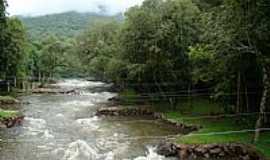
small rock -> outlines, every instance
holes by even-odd
[[[210,149],[210,153],[213,154],[218,154],[222,152],[221,148],[213,148],[215,149]]]
[[[205,147],[198,147],[198,149],[197,147],[195,151],[199,153],[204,154],[208,151],[207,150]]]
[[[223,151],[222,150],[219,154],[220,157],[224,157],[225,156],[225,152]]]
[[[247,156],[243,156],[242,159],[243,160],[250,160],[250,159],[249,155],[245,155]]]
[[[204,156],[204,157],[208,159],[209,157],[210,159],[210,154],[209,153],[205,153]]]
[[[185,149],[181,149],[178,153],[179,158],[182,160],[187,160],[189,156],[188,151]]]

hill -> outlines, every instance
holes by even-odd
[[[93,13],[81,13],[75,12],[71,11],[73,12],[68,12],[56,14],[52,14],[43,16],[31,17],[27,17],[19,16],[19,19],[21,19],[27,29],[27,31],[32,39],[37,39],[47,34],[53,34],[59,37],[72,37],[76,35],[82,30],[92,23],[98,20],[114,19],[121,20],[123,15],[119,14],[114,16],[108,16],[103,14]]]

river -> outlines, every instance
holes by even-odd
[[[122,118],[96,117],[95,113],[98,107],[101,107],[101,103],[105,103],[110,98],[118,94],[108,92],[104,89],[109,85],[99,82],[94,82],[82,80],[64,80],[54,85],[66,89],[71,89],[76,88],[80,94],[76,95],[62,95],[36,94],[20,97],[23,102],[30,102],[21,106],[21,110],[25,116],[24,125],[9,129],[4,129],[0,130],[0,159],[3,160],[172,160],[156,154],[155,149],[158,143],[169,135],[176,135],[175,130],[158,121],[140,118]]]

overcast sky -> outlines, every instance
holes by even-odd
[[[43,15],[53,13],[59,13],[67,11],[89,12],[99,12],[101,7],[105,7],[109,15],[110,14],[114,14],[119,12],[123,12],[128,8],[135,5],[140,4],[141,4],[143,0],[8,0],[9,7],[8,8],[8,12],[12,15],[31,15],[29,16]]]

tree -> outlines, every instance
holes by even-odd
[[[270,27],[269,18],[269,1],[265,0],[252,1],[248,0],[241,1],[239,0],[226,0],[220,5],[213,8],[208,12],[204,13],[202,20],[206,23],[205,28],[206,34],[205,39],[216,53],[216,58],[221,60],[226,68],[221,68],[221,69],[229,79],[234,79],[237,83],[237,106],[236,111],[240,112],[244,110],[239,106],[241,96],[243,77],[252,74],[261,77],[262,82],[261,82],[264,87],[260,107],[257,111],[260,110],[260,117],[257,122],[256,128],[258,128],[256,133],[255,140],[258,140],[259,134],[259,128],[263,126],[269,126],[270,118],[269,114],[265,113],[270,111],[269,103],[270,95],[269,89],[270,79],[269,72],[270,74],[269,65],[269,31]],[[226,75],[234,75],[236,76],[229,77]],[[259,71],[255,68],[260,68],[260,71]]]
[[[9,18],[6,23],[6,27],[3,32],[2,35],[3,43],[2,41],[3,48],[2,46],[3,51],[1,53],[1,59],[0,66],[2,74],[3,77],[6,78],[10,76],[15,76],[23,74],[24,70],[22,64],[25,53],[26,38],[25,31],[25,30],[22,24],[18,19],[14,18]]]
[[[6,4],[7,4],[5,0],[0,0],[0,58],[4,56],[3,53],[5,45],[4,46],[5,41],[4,36],[4,32],[6,28],[6,12],[5,7],[6,9]],[[3,68],[4,67],[0,66],[0,78],[3,78]]]
[[[87,71],[94,76],[95,76],[101,79],[105,80],[105,76],[107,78],[111,78],[106,76],[108,62],[109,63],[113,58],[117,58],[116,54],[118,49],[117,45],[117,37],[119,30],[119,23],[115,21],[97,21],[95,24],[90,26],[89,29],[84,32],[77,39],[77,47],[76,45],[77,51],[75,52],[79,53],[80,58],[85,66],[87,66]]]
[[[146,92],[159,92],[162,97],[171,101],[176,101],[175,97],[166,95],[166,92],[176,93],[179,90],[187,89],[189,85],[190,75],[188,56],[189,47],[195,44],[198,39],[196,20],[199,10],[193,2],[189,0],[171,0],[167,1],[155,0],[146,0],[141,7],[136,6],[130,9],[126,14],[126,20],[122,30],[120,40],[121,42],[123,57],[127,62],[128,68],[127,83],[136,84],[136,89]]]

